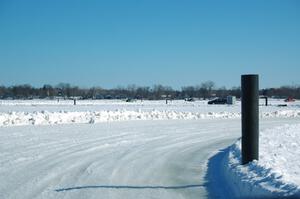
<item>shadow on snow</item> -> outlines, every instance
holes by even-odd
[[[229,188],[225,179],[222,167],[224,167],[223,162],[224,157],[229,153],[230,146],[226,148],[221,150],[216,154],[209,159],[208,161],[208,165],[207,172],[205,177],[207,193],[208,193],[208,198],[233,198]]]
[[[184,189],[195,188],[204,187],[204,185],[198,184],[194,184],[190,185],[174,186],[136,186],[118,185],[98,185],[84,186],[80,186],[65,188],[57,189],[54,191],[59,192],[68,191],[86,189]]]
[[[221,150],[216,154],[209,159],[207,173],[205,177],[206,182],[205,186],[207,190],[208,196],[208,198],[216,199],[226,199],[237,198],[233,193],[229,184],[224,174],[224,159],[229,153],[231,146]],[[238,197],[238,199],[299,199],[299,197],[296,193],[295,195],[289,196],[271,196],[273,195],[267,196],[261,196],[263,197],[258,196],[252,197],[254,196],[244,197]]]

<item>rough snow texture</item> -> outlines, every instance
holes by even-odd
[[[190,120],[172,120],[160,121],[134,121],[106,123],[91,125],[75,124],[48,126],[50,125],[0,127],[0,199],[103,199],[193,199],[206,198],[207,194],[205,187],[206,183],[205,176],[207,158],[217,149],[225,147],[236,140],[239,128],[237,120],[219,120],[217,124],[226,128],[217,128],[215,120],[202,120],[198,121]]]
[[[287,125],[275,128],[269,129],[260,133],[259,140],[260,138],[259,148],[260,150],[259,161],[254,161],[244,166],[241,165],[241,142],[240,140],[232,146],[227,157],[225,158],[224,163],[228,182],[231,182],[234,193],[237,197],[268,197],[271,195],[276,197],[291,196],[296,198],[300,198],[300,136],[300,124],[294,125]]]
[[[45,125],[58,124],[81,123],[96,123],[112,121],[144,120],[176,120],[181,119],[185,120],[196,119],[213,119],[217,118],[219,119],[234,118],[238,118],[242,115],[237,112],[210,112],[206,113],[192,112],[164,111],[153,110],[151,111],[141,111],[117,110],[115,111],[95,111],[73,112],[64,111],[54,112],[43,111],[27,112],[16,112],[0,113],[0,126],[28,125]],[[261,117],[267,118],[272,117],[300,117],[300,110],[283,110],[267,113],[261,113]]]
[[[153,120],[186,119],[184,120],[190,119],[213,118],[227,118],[238,117],[239,114],[222,112],[220,113],[194,113],[186,112],[164,111],[159,111],[155,110],[147,112],[137,111],[118,110],[116,111],[109,111],[89,112],[91,111],[83,112],[69,112],[65,111],[55,112],[49,112],[45,111],[29,113],[27,112],[20,112],[0,113],[0,126],[27,125],[38,125],[57,124],[80,123],[95,123],[113,121],[143,120]]]

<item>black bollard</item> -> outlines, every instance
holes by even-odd
[[[242,164],[246,164],[254,160],[258,160],[259,152],[258,146],[259,144],[259,111],[258,107],[259,103],[259,86],[258,75],[241,75],[242,99]]]

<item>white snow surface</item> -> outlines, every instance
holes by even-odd
[[[265,197],[272,196],[280,198],[281,197],[286,197],[290,196],[294,198],[300,198],[300,136],[300,124],[295,124],[293,125],[286,125],[270,128],[260,132],[259,139],[259,161],[254,160],[253,162],[243,166],[241,164],[241,140],[237,141],[230,149],[228,155],[225,159],[225,163],[226,167],[225,171],[227,174],[227,180],[232,185],[231,187],[236,197]]]
[[[54,112],[43,111],[35,112],[16,112],[0,113],[0,126],[30,125],[48,125],[59,124],[82,123],[95,123],[115,121],[142,120],[182,120],[215,119],[227,119],[240,118],[241,114],[238,112],[207,112],[209,113],[194,112],[163,111],[154,110],[150,111],[143,111],[118,110],[114,111],[97,111],[75,112],[64,111]],[[300,110],[279,110],[281,111],[267,112],[260,113],[260,117],[263,118],[277,117],[281,118],[300,117]]]
[[[241,117],[240,108],[240,103],[233,105],[207,105],[207,101],[186,102],[182,100],[169,101],[167,105],[164,101],[138,101],[129,103],[119,100],[79,100],[76,106],[72,105],[73,101],[67,100],[63,100],[58,102],[54,100],[10,100],[6,101],[2,100],[0,103],[0,126],[31,125],[46,125],[59,124],[82,123],[96,123],[114,121],[143,120],[192,120],[201,119],[232,119]],[[275,100],[270,100],[270,107],[260,106],[260,118],[268,118],[277,117],[281,118],[300,117],[300,109],[299,102],[293,103],[281,108],[275,106],[281,103],[281,101]]]
[[[16,112],[20,111],[27,112],[34,112],[47,111],[52,112],[67,111],[71,112],[78,111],[82,112],[93,111],[101,111],[103,110],[108,111],[123,110],[138,111],[136,110],[147,111],[155,110],[162,111],[192,112],[199,112],[203,113],[214,112],[233,112],[235,113],[240,111],[240,100],[234,105],[207,105],[208,100],[198,100],[193,102],[189,102],[182,100],[178,100],[168,101],[168,105],[164,100],[152,101],[147,100],[141,101],[127,102],[120,100],[77,100],[75,107],[72,100],[62,100],[58,101],[54,100],[0,100],[0,112]],[[279,110],[295,110],[300,108],[300,101],[292,102],[285,102],[281,100],[270,99],[267,107],[263,106],[264,102],[263,100],[260,100],[260,109],[264,112],[273,112]],[[281,104],[288,105],[285,107],[277,107]]]
[[[29,112],[18,112],[0,113],[0,126],[28,125],[39,125],[58,124],[81,123],[96,123],[114,121],[143,120],[176,120],[180,119],[187,120],[192,119],[227,118],[234,118],[239,117],[239,113],[230,113],[226,112],[214,113],[211,112],[207,113],[179,112],[175,111],[160,111],[156,110],[144,112],[140,111],[117,110],[115,111],[98,111],[93,112],[89,111],[85,112],[67,112],[69,111],[51,112],[46,111],[27,113]],[[297,113],[292,113],[292,115],[296,114],[297,117]],[[300,111],[299,114],[300,117]]]
[[[166,121],[132,121],[96,124],[91,125],[83,124],[73,124],[49,126],[28,126],[0,127],[0,198],[9,199],[19,198],[26,199],[43,198],[47,199],[62,198],[68,199],[97,198],[129,199],[134,198],[164,198],[168,199],[187,198],[206,198],[208,194],[205,188],[206,180],[205,175],[207,159],[217,150],[228,145],[234,141],[238,135],[238,120],[224,121],[219,121],[220,126],[227,126],[223,128],[216,129],[214,120],[202,120],[198,121],[190,120]]]
[[[78,101],[75,107],[72,101],[35,100],[10,101],[2,100],[0,104],[0,198],[10,199],[17,198],[43,198],[47,199],[56,198],[167,198],[206,198],[265,197],[299,196],[300,146],[300,102],[285,103],[280,100],[270,100],[270,107],[260,106],[260,159],[245,166],[240,166],[240,141],[236,142],[240,137],[240,102],[233,106],[223,105],[207,105],[207,101],[186,102],[182,101],[172,101],[167,104],[163,101],[140,101],[129,103],[118,100],[104,100]],[[284,107],[278,107],[277,104],[288,104]],[[225,148],[224,152],[219,150]]]

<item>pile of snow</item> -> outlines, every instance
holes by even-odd
[[[24,112],[0,112],[0,126],[30,125],[44,125],[59,124],[82,123],[95,123],[115,121],[142,120],[176,120],[181,119],[185,120],[210,119],[217,119],[240,118],[242,115],[238,112],[209,112],[205,113],[197,112],[187,112],[171,111],[167,110],[163,111],[156,110],[146,111],[136,110],[138,111],[124,110],[106,111],[75,111],[70,112],[68,111],[50,112],[46,111]],[[260,115],[262,118],[279,117],[285,118],[290,117],[300,117],[300,110],[283,110],[279,111],[262,113]]]
[[[243,166],[241,164],[241,139],[230,148],[228,155],[224,158],[225,172],[227,180],[233,191],[233,195],[240,197],[266,197],[270,196],[281,197],[291,197],[300,198],[300,128],[300,124],[294,125],[287,125],[267,130],[260,133],[259,138],[260,139],[259,146],[259,161],[255,161]]]
[[[142,120],[174,120],[179,119],[188,120],[195,119],[218,118],[234,118],[239,117],[239,114],[235,113],[222,112],[218,113],[208,112],[210,113],[197,113],[187,112],[165,111],[151,110],[153,111],[141,111],[117,110],[115,111],[96,111],[74,112],[63,111],[57,112],[50,112],[46,111],[36,112],[18,112],[0,113],[0,126],[28,125],[39,125],[58,124],[81,123],[94,123],[114,121]]]

